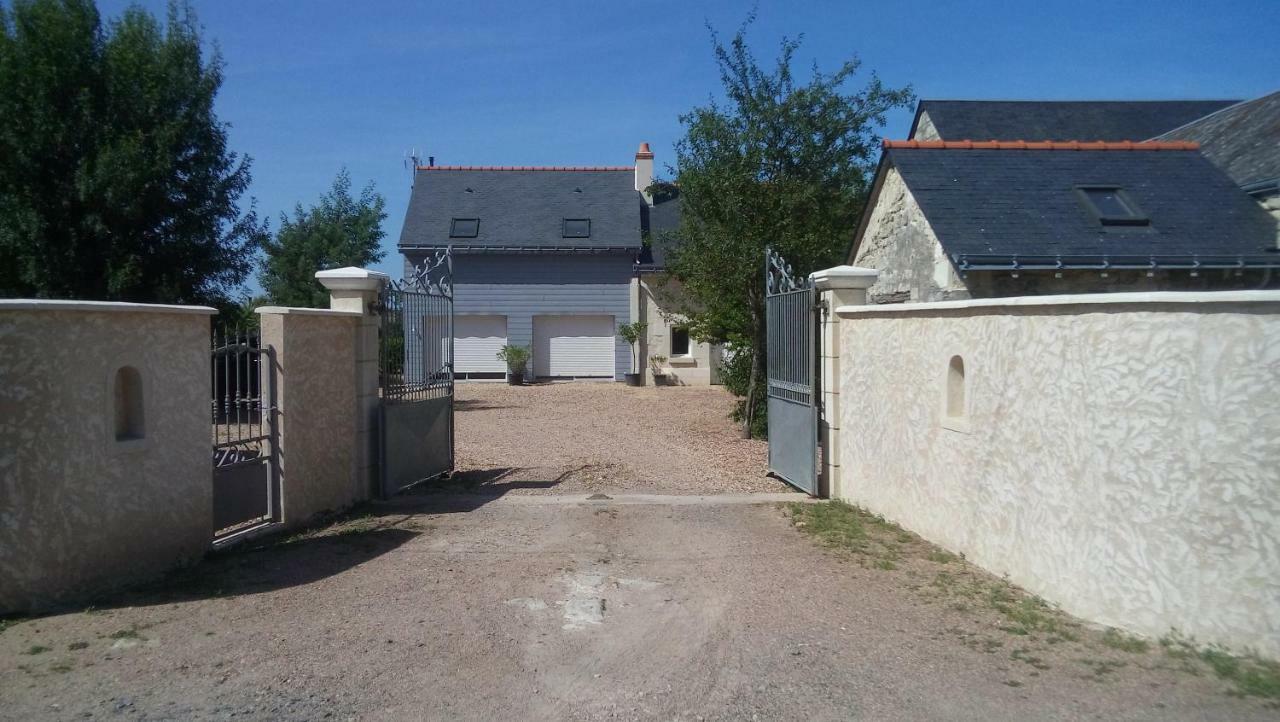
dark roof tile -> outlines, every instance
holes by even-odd
[[[570,167],[547,168],[525,167],[437,167],[418,170],[399,243],[400,247],[523,248],[639,248],[641,244],[639,207],[644,201],[634,187],[634,173],[631,167],[590,168]],[[562,221],[566,218],[591,218],[590,238],[562,238]],[[476,238],[449,238],[452,218],[479,218],[479,226]]]
[[[885,150],[887,162],[897,168],[949,256],[1061,255],[1084,259],[1121,256],[1261,256],[1275,244],[1275,221],[1224,174],[1196,151],[1138,152],[1107,150],[1054,151],[998,149],[994,150],[891,148]],[[1089,184],[1121,186],[1151,220],[1149,228],[1104,227],[1082,207],[1074,188]]]
[[[917,121],[921,113],[926,113],[942,139],[1007,140],[1078,140],[1137,141],[1149,139],[1238,102],[1231,100],[1173,101],[991,101],[969,100],[922,100],[917,108]]]

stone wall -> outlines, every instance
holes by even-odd
[[[963,283],[956,275],[926,218],[897,170],[891,167],[885,173],[865,233],[852,261],[853,266],[877,269],[880,277],[869,290],[870,303],[923,302],[967,298],[968,294]]]
[[[930,304],[840,307],[840,373],[839,496],[890,519],[1088,620],[1156,637],[1175,628],[1201,642],[1280,655],[1280,413],[1280,292],[1245,292],[1122,294],[983,300]]]
[[[31,610],[75,601],[159,574],[174,565],[196,560],[208,549],[213,532],[209,352],[210,315],[216,312],[210,308],[112,303],[41,301],[0,301],[0,613]]]
[[[942,139],[927,112],[921,112],[914,133],[911,137],[911,139],[926,141],[942,140]]]

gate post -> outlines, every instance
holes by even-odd
[[[356,425],[357,435],[355,479],[357,484],[356,499],[366,499],[378,494],[379,483],[378,455],[379,367],[379,329],[380,315],[373,309],[390,277],[385,273],[354,267],[317,271],[316,278],[330,293],[330,309],[341,311],[361,313],[356,332]]]
[[[819,483],[820,496],[828,498],[841,498],[840,457],[840,352],[840,324],[842,320],[834,311],[837,306],[864,305],[867,301],[867,290],[878,278],[878,270],[843,265],[814,272],[810,276],[818,295],[817,302],[820,307],[819,351],[820,355],[818,386],[821,392],[819,410],[818,434],[822,455]]]

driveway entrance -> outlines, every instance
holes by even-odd
[[[627,387],[617,382],[550,382],[517,388],[490,382],[457,384],[456,399],[458,474],[461,485],[509,489],[518,493],[629,492],[688,494],[786,492],[790,487],[767,475],[765,441],[741,439],[736,425],[728,418],[734,399],[722,387]]]
[[[826,550],[789,515],[811,511],[814,530],[826,507],[765,477],[763,443],[739,440],[724,416],[730,401],[720,389],[629,389],[620,385],[575,383],[516,388],[495,384],[459,385],[459,480],[449,489],[408,493],[356,512],[331,526],[287,538],[240,546],[153,586],[73,612],[17,622],[0,633],[0,717],[16,719],[607,719],[1274,719],[1262,701],[1238,698],[1205,665],[1150,649],[1112,648],[1079,624],[1049,627],[1037,605],[1024,606],[995,580],[891,527],[842,537],[867,552]]]

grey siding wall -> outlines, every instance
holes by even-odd
[[[630,285],[632,258],[628,253],[591,254],[495,254],[473,255],[454,253],[455,314],[491,314],[507,316],[507,343],[532,347],[533,316],[565,314],[613,316],[615,331],[618,325],[630,322]],[[630,372],[631,354],[629,346],[615,337],[615,380]],[[406,269],[421,257],[408,252],[405,256]]]

